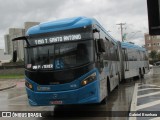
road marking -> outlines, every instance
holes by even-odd
[[[158,94],[160,94],[160,92],[153,92],[155,93],[151,93],[143,95],[137,96],[137,98],[142,98],[143,97],[150,96]]]
[[[153,89],[159,89],[160,91],[160,88],[143,88],[145,89],[141,89],[137,91],[143,91]]]
[[[137,98],[136,98],[138,91],[137,93],[138,89],[138,84],[136,82],[135,85],[133,95],[131,104],[131,108],[130,111],[135,111],[136,109],[137,102]]]
[[[139,87],[144,86],[153,86],[160,87],[160,86],[155,85],[151,84],[143,84],[139,83],[141,84],[137,83],[135,84],[138,84]]]
[[[137,106],[136,110],[137,110],[149,107],[159,104],[160,104],[160,100],[157,100],[157,101],[146,103],[148,104],[145,104]]]
[[[155,117],[157,118],[149,119],[152,120],[160,120],[160,117]]]
[[[152,111],[160,111],[159,104],[160,106],[160,98],[159,100],[160,92],[160,88],[157,87],[160,87],[160,86],[147,84],[135,83],[134,91],[131,104],[130,112],[139,112],[143,111],[143,112],[147,111],[145,112]],[[156,118],[152,116],[150,116],[149,120],[160,120],[160,117],[156,117]],[[136,117],[129,117],[129,120],[137,120],[142,118]],[[141,94],[138,93],[140,92]],[[143,118],[142,115],[141,117]]]

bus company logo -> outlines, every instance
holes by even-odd
[[[12,117],[11,114],[11,112],[2,112],[2,117]]]
[[[53,99],[56,99],[58,97],[57,94],[53,94]]]

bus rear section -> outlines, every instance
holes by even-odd
[[[137,76],[141,78],[150,71],[149,66],[148,57],[146,49],[137,45],[132,44],[134,43],[122,42],[121,44],[122,50],[123,68],[122,70],[124,73],[123,79],[129,79],[127,78],[137,77]]]

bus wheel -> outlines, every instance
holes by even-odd
[[[108,78],[107,80],[107,96],[111,95],[110,94],[110,83]]]
[[[118,74],[118,83],[116,87],[117,88],[118,88],[121,82],[121,77],[119,72]]]
[[[101,102],[101,103],[99,104],[104,105],[107,103],[107,95]]]
[[[143,72],[140,68],[139,70],[139,79],[142,79],[144,76]]]
[[[143,66],[143,74],[145,74],[145,68]]]
[[[107,86],[106,84],[107,88],[106,91],[107,89],[106,93],[107,91],[107,96],[102,100],[100,104],[103,105],[107,104],[107,100],[110,93],[110,87],[109,78],[107,78]]]
[[[121,75],[122,74],[118,73],[119,80],[119,84],[122,82]]]

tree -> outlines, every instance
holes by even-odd
[[[149,57],[152,58],[153,61],[156,60],[157,56],[157,51],[154,50],[150,52]]]
[[[158,52],[157,55],[157,59],[160,60],[160,52]]]

